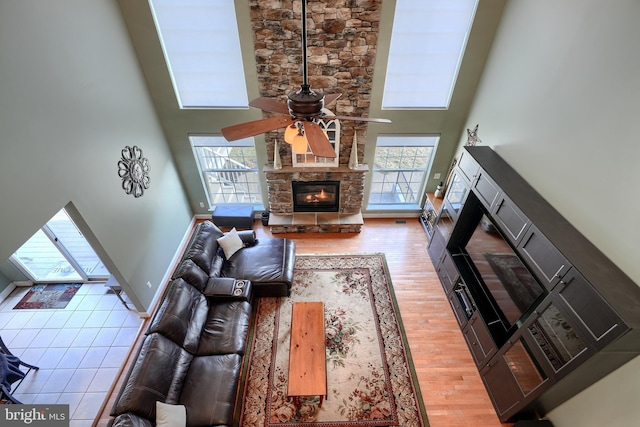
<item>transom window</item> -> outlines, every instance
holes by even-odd
[[[253,137],[231,142],[226,141],[223,136],[189,136],[190,140],[199,169],[203,185],[207,195],[210,208],[217,205],[230,204],[250,204],[262,208],[262,198],[257,157]]]
[[[382,109],[411,109],[448,108],[451,97],[477,6],[479,0],[397,0],[395,11],[382,105]]]
[[[427,173],[431,163],[433,150],[439,140],[439,136],[401,135],[378,135],[367,210],[398,208],[418,208],[425,188]]]
[[[248,108],[248,100],[234,0],[149,0],[166,59],[180,106],[184,108]]]

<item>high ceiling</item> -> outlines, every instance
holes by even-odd
[[[377,43],[375,58],[369,58],[373,74],[365,77],[370,79],[370,92],[359,95],[347,91],[347,97],[341,98],[343,108],[353,106],[356,113],[392,119],[392,124],[358,124],[353,127],[343,126],[343,132],[348,133],[359,127],[358,142],[365,143],[364,162],[372,162],[377,134],[439,134],[440,139],[431,173],[446,174],[453,156],[464,132],[468,112],[506,0],[480,0],[452,96],[448,109],[413,110],[382,110],[382,92],[387,65],[396,0],[310,0],[307,7],[311,13],[328,9],[352,8],[379,15],[379,25],[374,39]],[[193,208],[196,213],[207,213],[195,201],[206,200],[188,138],[188,134],[220,134],[220,129],[229,125],[262,118],[262,111],[255,109],[181,109],[178,104],[148,0],[118,0],[160,121],[177,164]],[[236,13],[249,99],[274,95],[269,89],[277,78],[279,89],[283,82],[292,81],[291,91],[299,88],[299,68],[292,74],[280,68],[276,74],[273,67],[264,67],[264,60],[257,56],[258,43],[269,42],[264,38],[276,33],[282,38],[283,31],[263,32],[265,16],[292,16],[294,22],[298,19],[290,13],[300,10],[300,0],[236,0]],[[332,19],[335,37],[328,31],[310,41],[309,64],[314,62],[313,54],[321,51],[335,53],[342,45],[333,42],[342,35],[346,25],[340,25],[339,19]],[[256,148],[262,164],[267,164],[270,157],[269,147],[263,136],[257,136]],[[296,50],[300,44],[300,36],[292,30],[291,41],[283,41],[286,46],[293,45]],[[427,188],[434,188],[438,181],[431,179]],[[356,115],[351,111],[339,111],[335,114]],[[336,92],[331,88],[320,87],[327,93]],[[316,81],[332,81],[325,76]],[[366,131],[366,139],[360,137]],[[367,98],[368,102],[357,102]]]

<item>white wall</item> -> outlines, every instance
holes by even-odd
[[[640,112],[640,49],[636,46],[640,36],[640,3],[636,0],[618,0],[606,2],[601,0],[509,0],[466,127],[471,129],[477,123],[482,144],[491,146],[576,227],[636,282],[640,284],[640,265],[637,261],[639,236],[640,200],[637,196],[640,181],[638,127]],[[640,413],[637,397],[640,393],[640,358],[632,361],[550,413],[549,417],[556,427],[637,426]]]
[[[183,236],[192,216],[152,105],[117,4],[112,0],[1,1],[0,6],[0,202],[0,261],[4,261],[58,210],[71,201],[99,243],[100,250],[131,289],[131,296],[139,309],[148,307]],[[117,165],[121,150],[128,145],[138,145],[151,164],[151,185],[143,197],[136,199],[122,191]],[[153,284],[153,290],[145,286],[147,280]]]

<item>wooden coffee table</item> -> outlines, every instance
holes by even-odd
[[[288,382],[287,396],[294,398],[294,402],[298,408],[300,404],[299,397],[320,396],[320,407],[327,396],[327,385],[326,362],[325,335],[324,308],[322,302],[298,302],[293,304],[292,311]]]

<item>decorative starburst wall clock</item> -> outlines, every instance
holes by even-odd
[[[118,161],[118,174],[122,180],[122,187],[126,194],[131,194],[137,198],[142,196],[145,190],[149,188],[150,181],[149,172],[150,168],[148,159],[144,157],[141,149],[136,146],[126,146],[121,150],[122,159]]]

